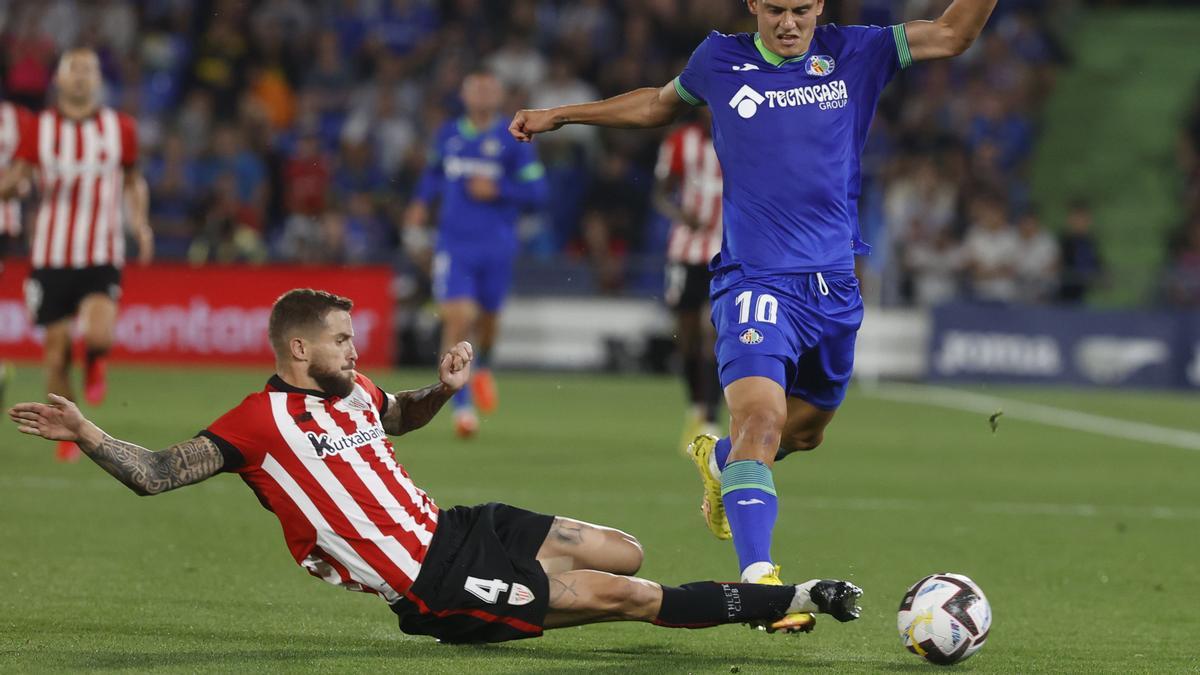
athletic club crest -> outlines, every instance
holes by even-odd
[[[809,75],[823,77],[830,75],[834,70],[835,66],[835,62],[832,57],[824,55],[815,55],[810,57],[806,65],[806,71]]]
[[[533,601],[535,597],[531,590],[526,586],[513,582],[511,590],[508,599],[509,605],[519,606],[526,605]]]
[[[740,334],[739,339],[742,343],[749,345],[756,345],[762,343],[764,339],[763,333],[754,328],[748,328]]]

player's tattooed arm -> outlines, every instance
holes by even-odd
[[[136,493],[143,496],[152,495],[201,481],[221,471],[225,464],[224,456],[214,442],[204,437],[198,437],[179,443],[159,452],[152,452],[138,445],[114,438],[85,418],[73,402],[57,394],[49,394],[47,403],[31,402],[15,404],[8,414],[20,432],[50,440],[76,443],[93,461]]]
[[[208,438],[201,436],[178,443],[158,452],[153,452],[135,444],[117,439],[101,431],[102,437],[98,440],[80,440],[80,447],[95,463],[140,496],[154,495],[202,481],[221,471],[226,461],[219,448]]]
[[[439,382],[420,389],[396,392],[381,419],[385,432],[391,435],[401,435],[425,426],[453,395],[454,390],[443,383]]]
[[[441,358],[438,370],[439,382],[417,390],[397,392],[393,397],[382,417],[383,428],[387,434],[400,435],[425,426],[455,393],[468,384],[470,376],[470,364],[473,358],[473,347],[465,341],[452,346]]]

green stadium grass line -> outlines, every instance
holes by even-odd
[[[920,404],[967,412],[989,415],[1001,410],[1006,418],[1025,420],[1051,426],[1116,438],[1189,450],[1200,451],[1200,433],[1089,413],[1058,407],[975,393],[953,388],[926,385],[889,383],[864,386],[860,393],[872,398],[903,403]]]

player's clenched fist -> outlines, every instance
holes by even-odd
[[[562,122],[557,120],[554,111],[546,109],[537,109],[535,110],[521,110],[516,113],[509,128],[510,133],[519,141],[526,142],[531,141],[534,134],[556,130],[562,126]]]
[[[468,342],[462,341],[450,348],[442,358],[439,367],[439,378],[442,383],[456,391],[466,385],[470,378],[470,364],[473,359],[473,346]]]

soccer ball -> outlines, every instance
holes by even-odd
[[[982,591],[970,578],[960,574],[940,573],[923,578],[908,589],[900,605],[898,615],[898,629],[905,648],[933,663],[947,665],[966,660],[981,648],[988,638],[992,617],[990,605]]]

